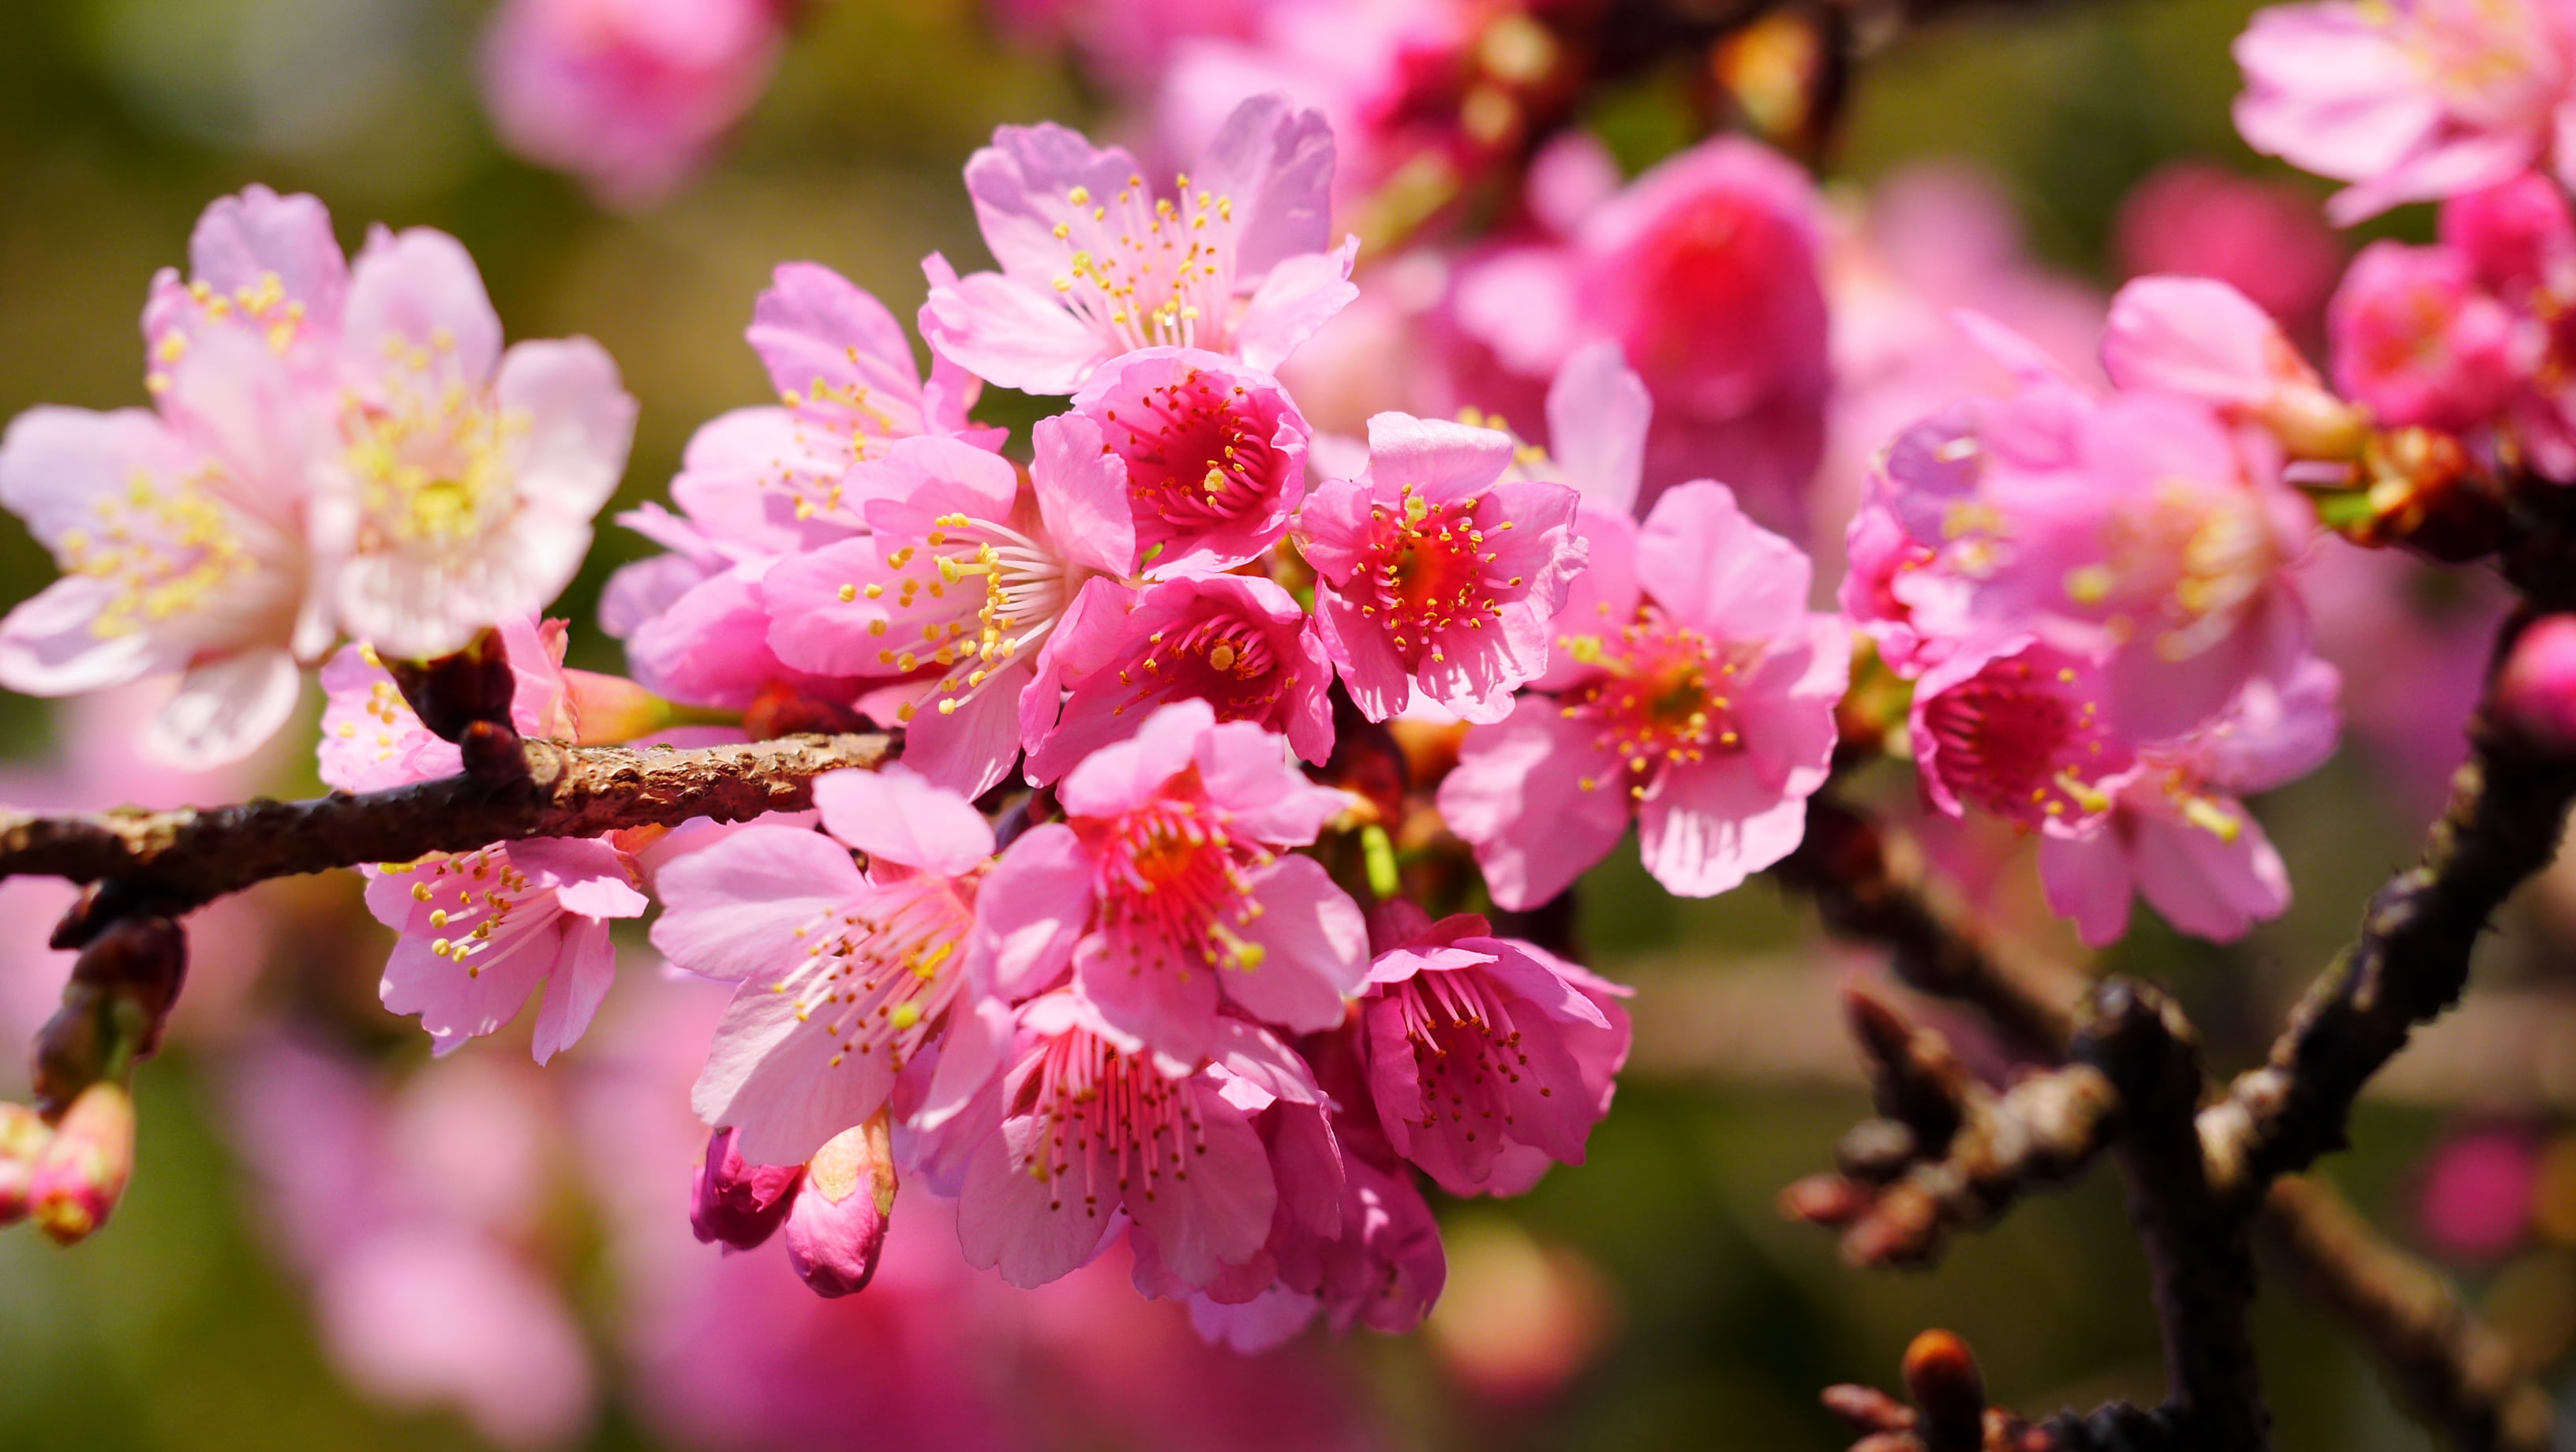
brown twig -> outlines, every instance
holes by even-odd
[[[60,814],[0,813],[0,876],[47,875],[82,883],[113,882],[173,914],[268,879],[376,862],[406,862],[428,854],[535,837],[576,837],[700,818],[733,821],[809,806],[811,779],[835,768],[873,768],[889,757],[889,739],[875,735],[796,737],[691,750],[570,747],[547,741],[524,741],[525,774],[496,782],[462,775],[366,794],[336,793],[295,803],[262,799],[222,808]]]

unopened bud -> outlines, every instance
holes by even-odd
[[[711,1136],[693,1196],[690,1216],[692,1230],[702,1243],[720,1243],[734,1250],[748,1250],[765,1242],[785,1220],[804,1170],[801,1166],[756,1165],[746,1161],[735,1147],[735,1131],[723,1128]]]
[[[792,1268],[811,1290],[827,1298],[848,1295],[865,1288],[877,1268],[898,1187],[887,1114],[882,1109],[866,1123],[834,1137],[807,1163],[805,1184],[787,1218],[785,1239]]]
[[[630,679],[566,667],[563,673],[568,687],[574,720],[578,728],[578,745],[620,744],[650,735],[673,724],[675,715],[672,704]]]
[[[2535,743],[2558,752],[2576,752],[2576,615],[2560,614],[2542,617],[2526,628],[2516,640],[2495,686],[2497,707],[2504,720]]]
[[[0,1225],[12,1224],[28,1215],[37,1164],[54,1133],[32,1106],[0,1101]]]
[[[136,1115],[131,1097],[120,1084],[109,1081],[91,1085],[76,1099],[37,1158],[29,1192],[29,1209],[36,1223],[52,1240],[68,1246],[98,1230],[114,1212],[132,1174]]]
[[[1917,1432],[1930,1452],[1948,1452],[1952,1449],[1976,1449],[1984,1444],[1985,1396],[1982,1374],[1966,1343],[1950,1331],[1935,1329],[1921,1332],[1908,1347],[1903,1364],[1904,1381],[1918,1414]]]
[[[2278,388],[2259,411],[2260,419],[2293,458],[2324,460],[2350,460],[2361,458],[2370,440],[2370,416],[2367,411],[2312,383],[2293,383]]]

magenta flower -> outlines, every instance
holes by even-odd
[[[1357,479],[1328,481],[1315,490],[1298,520],[1298,546],[1317,573],[1317,610],[1325,647],[1361,710],[1372,721],[1393,716],[1417,694],[1473,721],[1497,721],[1510,710],[1510,692],[1547,668],[1549,622],[1584,563],[1584,543],[1572,529],[1578,496],[1565,485],[1503,478],[1513,456],[1508,434],[1389,412],[1371,419],[1368,463]]]
[[[1037,424],[1031,489],[1024,493],[1009,461],[955,439],[928,437],[899,442],[852,480],[869,493],[862,510],[872,533],[778,562],[764,577],[772,648],[788,666],[827,675],[890,677],[937,673],[920,695],[928,710],[906,703],[896,714],[907,725],[907,760],[931,780],[972,797],[998,782],[1056,704],[1050,693],[1027,691],[1051,635],[1092,575],[1123,576],[1135,555],[1124,468],[1104,447],[1099,427],[1082,414],[1066,414]]]
[[[1218,723],[1211,705],[1193,699],[1160,707],[1129,740],[1094,751],[1057,788],[1068,821],[1033,827],[1004,852],[977,904],[977,953],[992,969],[997,990],[1013,998],[1047,988],[1068,971],[1109,1032],[1189,1063],[1207,1054],[1219,1030],[1221,1000],[1260,1020],[1308,1033],[1341,1021],[1343,996],[1357,989],[1366,971],[1365,928],[1358,908],[1313,859],[1293,853],[1347,806],[1343,793],[1309,784],[1290,761],[1286,741],[1249,722]]]
[[[1152,348],[1131,353],[1100,369],[1073,399],[1074,408],[1096,420],[1106,444],[1124,463],[1135,519],[1138,567],[1157,577],[1224,570],[1252,560],[1281,539],[1306,489],[1307,424],[1276,379],[1200,349]]]
[[[1334,744],[1328,690],[1333,673],[1312,619],[1286,590],[1264,578],[1222,575],[1164,581],[1135,591],[1108,579],[1092,580],[1048,653],[1048,666],[1030,690],[1047,699],[1068,685],[1060,716],[1029,745],[1027,768],[1032,781],[1051,783],[1098,749],[1133,733],[1160,705],[1179,700],[1205,700],[1219,721],[1248,721],[1287,738],[1300,757],[1321,765]]]
[[[483,52],[483,84],[496,128],[506,145],[531,161],[579,176],[604,204],[640,209],[666,198],[707,162],[722,136],[760,98],[782,49],[789,7],[780,0],[509,0],[492,21]]]
[[[2142,897],[2178,930],[2218,942],[2240,938],[2255,922],[2279,915],[2290,901],[2286,869],[2240,797],[2285,783],[2311,771],[2333,753],[2340,726],[2336,705],[2341,680],[2332,665],[2309,657],[2280,684],[2261,678],[2250,681],[2226,711],[2181,740],[2138,747],[2136,765],[2125,777],[2104,782],[2115,804],[2096,830],[2082,835],[2043,837],[2040,852],[2042,879],[2051,908],[2073,920],[2085,943],[2099,948],[2126,932],[2132,894]]]
[[[967,1260],[1025,1289],[1056,1280],[1092,1259],[1124,1218],[1163,1272],[1182,1285],[1206,1285],[1256,1257],[1268,1236],[1279,1193],[1265,1147],[1250,1119],[1274,1099],[1259,1084],[1303,1079],[1306,1071],[1276,1040],[1237,1020],[1205,1040],[1220,1062],[1252,1071],[1228,1075],[1137,1046],[1076,991],[1041,994],[1016,1012],[1001,1083],[1006,1116],[983,1135],[969,1163],[959,1201],[958,1235]]]
[[[739,984],[716,1030],[692,1102],[711,1127],[735,1130],[738,1153],[756,1164],[797,1164],[886,1105],[903,1070],[948,1023],[950,1010],[970,983],[963,947],[973,920],[974,882],[992,851],[992,829],[968,802],[898,763],[877,772],[834,771],[814,783],[823,833],[776,825],[751,825],[674,856],[654,874],[666,910],[651,933],[656,946],[680,969]],[[851,861],[853,848],[869,855],[865,871]]]
[[[1589,1131],[1606,1112],[1631,1041],[1628,1015],[1616,1000],[1629,992],[1521,941],[1494,937],[1485,919],[1462,914],[1431,924],[1414,908],[1409,921],[1380,924],[1396,942],[1376,954],[1362,1006],[1363,1060],[1376,1117],[1393,1149],[1453,1194],[1517,1193],[1528,1188],[1548,1161],[1581,1164]]]
[[[2135,761],[2133,749],[2104,710],[2105,687],[2099,662],[2023,639],[1996,650],[1964,650],[1927,669],[1916,682],[1910,724],[1916,764],[1925,797],[1936,810],[1957,818],[1968,804],[2026,828],[2041,828],[2053,835],[2077,835],[2095,826],[2114,805],[2111,797]]]
[[[1849,633],[1838,619],[1806,610],[1810,565],[1798,548],[1747,519],[1725,487],[1702,481],[1665,492],[1641,530],[1614,517],[1597,517],[1589,607],[1556,618],[1559,659],[1539,685],[1554,694],[1522,696],[1505,721],[1470,731],[1458,767],[1441,785],[1438,809],[1453,831],[1473,846],[1495,901],[1506,908],[1533,907],[1567,888],[1638,820],[1645,865],[1671,892],[1699,897],[1723,892],[1791,851],[1803,837],[1806,798],[1823,784],[1836,736],[1832,713],[1848,682]]]
[[[2383,240],[2362,250],[2330,303],[2329,322],[2334,374],[2340,389],[2368,406],[2389,426],[2419,425],[2457,431],[2495,422],[2516,391],[2521,335],[2511,310],[2479,286],[2474,263],[2466,253],[2446,246],[2415,247]]]
[[[1053,125],[997,128],[993,144],[970,159],[965,175],[982,232],[1002,271],[958,278],[936,254],[925,265],[932,285],[919,324],[935,350],[993,383],[1037,393],[1072,393],[1101,365],[1124,353],[1160,345],[1205,349],[1268,373],[1356,294],[1349,277],[1357,240],[1328,251],[1329,194],[1334,156],[1331,132],[1321,117],[1272,94],[1243,101],[1169,196],[1156,197],[1136,160],[1123,148],[1096,149],[1081,134]]]
[[[2385,5],[2329,0],[2259,11],[2233,48],[2248,85],[2235,104],[2236,126],[2253,147],[2320,175],[2353,184],[2328,203],[2337,224],[2356,223],[2401,202],[2434,200],[2497,184],[2550,159],[2554,133],[2569,124],[2572,31],[2563,9],[2547,0],[2400,0]]]

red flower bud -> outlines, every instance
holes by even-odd
[[[128,1091],[113,1081],[101,1081],[80,1092],[36,1160],[29,1196],[31,1215],[49,1237],[62,1244],[73,1244],[99,1229],[110,1218],[132,1175],[136,1113]]]
[[[693,1197],[690,1218],[693,1232],[702,1243],[721,1243],[734,1250],[748,1250],[765,1242],[787,1216],[804,1170],[801,1166],[751,1165],[735,1148],[735,1131],[723,1128],[711,1137]]]

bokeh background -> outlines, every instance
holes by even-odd
[[[1599,969],[1637,986],[1638,1052],[1589,1158],[1516,1201],[1442,1205],[1452,1265],[1446,1301],[1420,1336],[1310,1341],[1249,1365],[1197,1350],[1178,1306],[1137,1302],[1115,1267],[1025,1299],[962,1276],[935,1206],[900,1204],[887,1280],[852,1302],[813,1303],[774,1253],[721,1263],[676,1225],[689,1159],[686,1047],[713,1005],[660,977],[638,934],[603,1027],[542,1075],[508,1033],[432,1067],[423,1035],[373,1002],[384,942],[348,877],[274,883],[204,920],[177,1045],[142,1073],[140,1173],[112,1231],[67,1253],[21,1229],[0,1236],[0,1448],[959,1447],[994,1439],[1055,1448],[1826,1448],[1842,1445],[1814,1397],[1829,1381],[1887,1380],[1913,1331],[1947,1324],[1981,1350],[1998,1400],[2035,1411],[2160,1388],[2143,1267],[2112,1176],[2030,1202],[1920,1275],[1848,1272],[1827,1237],[1776,1215],[1778,1188],[1817,1168],[1864,1104],[1834,1004],[1838,986],[1875,965],[1826,944],[1764,881],[1711,904],[1671,901],[1618,852],[1587,886],[1585,934]],[[997,122],[1096,120],[1101,103],[1062,56],[1008,43],[964,0],[824,0],[723,161],[668,205],[622,217],[496,147],[475,90],[473,0],[9,0],[0,6],[0,417],[44,401],[104,408],[143,403],[135,319],[151,272],[177,262],[203,203],[253,181],[322,195],[353,248],[369,221],[446,228],[473,250],[512,336],[594,335],[613,352],[644,409],[621,507],[660,496],[693,427],[766,387],[739,333],[772,263],[802,257],[832,264],[909,315],[925,251],[982,259],[956,170]],[[1935,158],[1991,173],[2044,265],[2099,286],[2120,280],[2117,218],[2138,183],[2180,158],[2268,177],[2228,124],[2243,0],[2066,0],[2034,14],[1964,20],[1905,37],[1867,70],[1829,180],[1856,190]],[[2486,954],[2478,1003],[2400,1060],[2329,1173],[2394,1234],[2441,1261],[2531,1357],[2561,1367],[2576,1336],[2576,1154],[2558,1137],[2576,1098],[2576,879],[2534,892]],[[2143,924],[2113,959],[2178,986],[2223,1070],[2242,1065],[2433,811],[2462,704],[2443,670],[2478,659],[2474,584],[2376,569],[2325,607],[2359,694],[2403,676],[2333,767],[2261,807],[2291,867],[2298,905],[2243,944],[2215,949]],[[288,750],[215,782],[148,777],[107,744],[137,706],[0,700],[1,800],[88,805],[314,789],[310,760]],[[2259,1332],[2285,1449],[2419,1449],[2339,1330],[2285,1289],[2262,1299]],[[62,888],[0,885],[0,1027],[23,1042],[66,968],[41,942]],[[1664,78],[1603,98],[1590,120],[1632,172],[1691,139]],[[576,621],[575,663],[615,670],[615,645],[587,626],[601,580],[645,542],[611,526],[559,611]],[[2010,840],[1947,843],[1956,860],[1988,865],[1996,910],[2042,921]],[[52,569],[13,521],[0,526],[0,595],[31,595]]]

